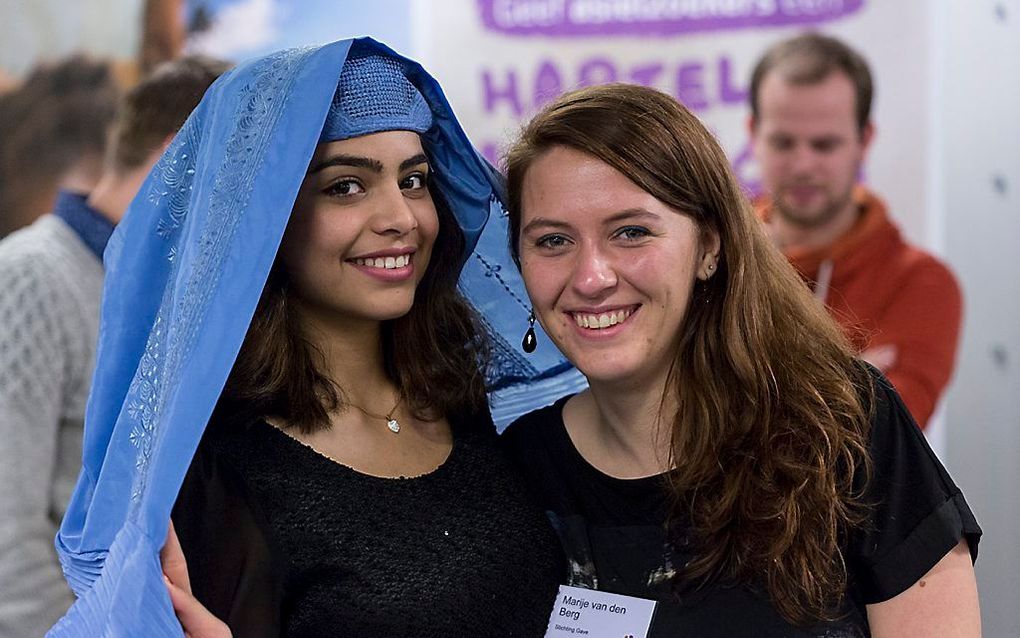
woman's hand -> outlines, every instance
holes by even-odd
[[[186,560],[171,521],[166,542],[160,554],[161,563],[166,583],[174,610],[187,638],[233,638],[229,627],[210,612],[192,595]]]

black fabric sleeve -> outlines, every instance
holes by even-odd
[[[852,581],[865,605],[887,600],[906,590],[923,576],[962,539],[967,539],[972,559],[976,559],[981,530],[963,495],[934,453],[890,383],[873,368],[874,407],[869,446],[873,467],[872,479],[864,486],[867,501],[872,507],[870,525],[851,536],[847,559]],[[864,479],[859,477],[857,486],[862,486]]]
[[[223,460],[209,441],[204,439],[189,469],[171,515],[187,561],[193,593],[213,614],[228,624],[235,638],[277,638],[282,635],[281,614],[283,599],[282,571],[277,554],[272,551],[268,529],[260,510],[251,500],[242,477]]]

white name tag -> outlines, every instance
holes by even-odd
[[[588,638],[646,638],[656,606],[655,601],[570,586],[561,585],[553,608],[545,638],[561,638],[565,636],[584,636]]]

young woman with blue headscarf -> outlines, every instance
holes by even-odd
[[[80,599],[51,636],[181,635],[166,589],[188,631],[199,636],[217,616],[238,636],[399,635],[542,635],[562,568],[556,540],[495,447],[495,432],[485,406],[484,341],[475,316],[456,290],[459,269],[496,203],[498,181],[470,146],[437,85],[421,68],[369,39],[280,53],[240,66],[212,88],[162,160],[110,243],[96,378],[87,416],[84,472],[57,541],[66,573]],[[171,508],[176,528],[168,538],[163,577],[157,555],[164,542]]]

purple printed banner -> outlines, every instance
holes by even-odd
[[[656,35],[660,36],[740,29],[750,27],[821,24],[855,13],[863,7],[865,0],[477,0],[483,24],[488,30],[516,36],[540,35],[566,37],[620,35],[641,36]]]

